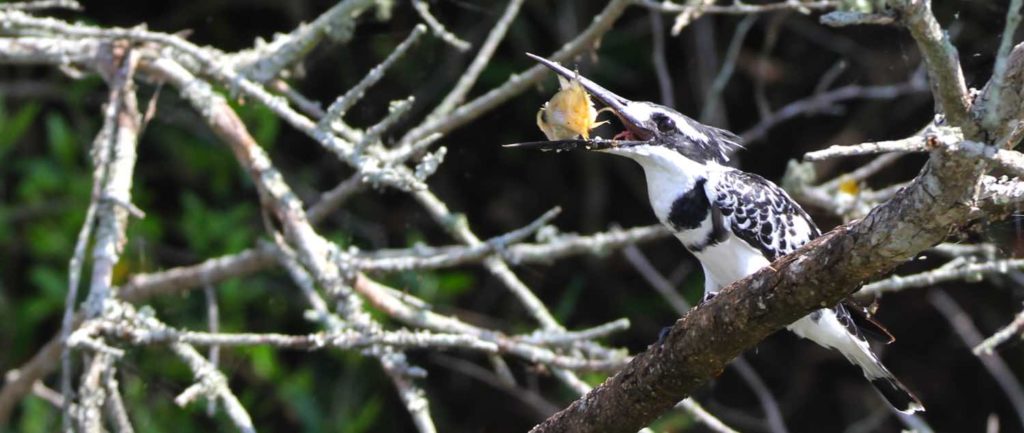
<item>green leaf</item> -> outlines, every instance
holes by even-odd
[[[43,400],[35,397],[30,397],[22,400],[21,408],[22,414],[17,432],[26,433],[37,433],[49,432],[58,430],[60,417],[55,415],[55,409]]]
[[[47,136],[47,143],[51,152],[60,162],[63,167],[72,167],[77,165],[77,160],[79,148],[76,144],[76,137],[73,131],[65,119],[63,115],[51,111],[46,114],[45,121]]]
[[[7,118],[6,113],[0,110],[0,145],[0,158],[3,158],[12,148],[14,143],[21,139],[24,134],[35,120],[40,110],[40,105],[35,102],[30,102],[15,113],[13,117]],[[0,102],[0,106],[4,105]]]
[[[252,346],[248,351],[251,361],[254,373],[261,378],[268,380],[274,380],[279,374],[279,361],[277,357],[276,349],[269,346]]]
[[[213,209],[197,195],[187,191],[181,198],[183,210],[183,214],[180,220],[182,229],[191,248],[198,253],[204,255],[219,255],[239,251],[253,244],[256,234],[253,227],[258,227],[257,220],[257,212],[252,204],[245,202],[239,203],[225,210]]]
[[[475,284],[475,278],[472,273],[461,271],[448,271],[440,274],[437,287],[439,297],[448,298],[453,298],[466,292]]]
[[[28,248],[32,255],[38,258],[58,260],[70,258],[69,254],[73,248],[74,236],[64,232],[52,224],[32,224],[25,230],[28,240]]]
[[[288,375],[278,388],[278,398],[286,405],[287,409],[297,414],[300,421],[303,425],[303,431],[314,432],[324,431],[324,414],[320,412],[319,402],[314,397],[314,383],[311,369],[304,369]]]
[[[280,119],[269,108],[262,104],[250,103],[244,104],[240,103],[236,100],[231,100],[230,104],[239,115],[258,144],[266,150],[270,150],[276,142],[280,127]]]
[[[23,175],[23,179],[16,187],[16,195],[22,204],[36,204],[47,200],[47,196],[61,192],[67,181],[66,173],[50,160],[38,158],[34,158],[19,162],[17,170]]]
[[[64,273],[49,266],[32,266],[29,270],[29,279],[32,285],[38,289],[48,298],[58,304],[62,303],[67,289],[67,281]]]
[[[358,411],[346,420],[344,424],[340,426],[342,431],[348,433],[361,433],[369,431],[375,426],[382,409],[382,403],[379,396],[374,395],[370,399],[364,400],[362,405],[358,406]]]
[[[586,285],[585,277],[575,277],[567,285],[559,302],[554,309],[554,313],[560,322],[566,322],[567,320],[576,309],[580,297]]]

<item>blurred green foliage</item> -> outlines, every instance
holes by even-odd
[[[70,96],[57,109],[32,101],[14,105],[0,97],[0,158],[11,162],[0,166],[0,225],[12,230],[0,230],[0,248],[5,259],[0,264],[0,287],[18,286],[19,291],[0,290],[0,316],[12,317],[16,327],[0,327],[0,340],[13,349],[0,354],[0,365],[15,365],[57,330],[64,305],[69,259],[92,192],[92,165],[88,151],[99,125],[96,101],[102,100],[106,89],[100,80],[67,81]],[[129,242],[115,273],[115,283],[122,283],[128,276],[233,253],[252,247],[265,235],[255,192],[229,151],[204,128],[191,113],[182,113],[177,97],[166,92],[158,96],[158,117],[144,129],[132,198],[148,214],[129,223]],[[382,418],[383,407],[393,397],[390,383],[375,364],[357,353],[320,352],[296,354],[260,346],[222,350],[222,365],[229,377],[245,383],[237,393],[250,412],[278,414],[282,425],[298,425],[305,432],[367,432],[396,421]],[[153,432],[233,430],[231,423],[221,411],[211,420],[206,417],[206,401],[195,402],[182,411],[172,399],[194,380],[186,367],[164,347],[155,346],[131,351],[120,364],[119,378],[137,430]],[[314,333],[318,326],[301,320],[304,304],[282,272],[222,282],[216,289],[223,331]],[[401,273],[389,277],[393,283],[428,301],[449,304],[476,284],[475,274],[459,270],[421,273]],[[163,320],[188,329],[204,329],[207,325],[203,294],[196,293],[151,301]],[[278,145],[281,122],[266,106],[231,102],[258,142],[271,153]],[[54,431],[61,423],[50,403],[28,396],[19,407],[21,413],[11,431],[37,433]],[[346,246],[353,234],[335,227],[324,234]],[[316,178],[313,166],[287,174],[301,179]],[[408,233],[407,246],[426,240],[414,231]],[[341,381],[316,379],[324,374],[341,374]],[[140,94],[140,104],[154,95],[146,88]],[[24,266],[22,273],[4,270]]]
[[[0,353],[0,365],[12,367],[56,331],[63,310],[69,258],[91,194],[92,168],[88,151],[99,126],[96,103],[106,91],[99,79],[66,82],[69,97],[56,109],[33,101],[14,105],[0,98],[0,158],[10,163],[0,164],[0,226],[0,248],[4,258],[0,267],[0,316],[11,317],[15,327],[0,327],[0,340],[11,349]],[[145,218],[129,224],[129,243],[115,273],[116,284],[135,274],[237,252],[255,245],[264,230],[254,192],[229,151],[189,117],[176,121],[165,121],[160,117],[146,128],[139,146],[138,176],[133,188],[134,201],[148,213]],[[229,377],[249,383],[238,394],[248,408],[283,415],[283,422],[302,426],[302,431],[367,432],[378,422],[389,385],[363,357],[354,354],[314,353],[312,364],[266,346],[224,351],[221,361]],[[205,415],[205,400],[183,409],[194,416],[184,416],[172,399],[193,380],[188,369],[165,348],[158,346],[131,351],[121,364],[119,375],[127,404],[138,431],[166,432],[234,429],[221,412],[211,422]],[[217,287],[223,330],[315,332],[316,326],[299,321],[303,307],[284,275],[273,274],[225,282]],[[152,301],[166,322],[198,330],[207,327],[202,293]],[[49,403],[31,396],[22,402],[17,424],[6,427],[21,433],[51,432],[58,428],[60,420]],[[280,121],[263,105],[233,103],[259,143],[272,152],[280,130]],[[418,292],[431,298],[465,289],[471,277],[437,275],[420,279]],[[158,107],[160,115],[179,110],[174,95],[162,95]],[[346,371],[348,380],[342,383],[314,379],[323,371]],[[23,266],[23,272],[7,272]],[[179,184],[169,189],[166,182]]]
[[[108,92],[99,78],[71,79],[53,69],[0,67],[0,84],[28,82],[21,96],[0,94],[0,318],[0,372],[21,365],[58,330],[67,290],[68,261],[91,195],[92,171],[89,151]],[[566,233],[653,223],[641,175],[631,162],[578,154],[556,155],[500,150],[498,144],[540,139],[533,116],[557,83],[551,78],[444,138],[449,155],[429,185],[484,238],[521,226],[556,204],[564,209],[555,224]],[[173,89],[139,83],[142,108],[158,93],[156,116],[142,135],[132,199],[147,215],[130,221],[127,247],[115,275],[118,284],[133,274],[155,272],[241,251],[267,239],[256,190],[231,154]],[[304,352],[252,347],[221,350],[221,367],[261,431],[344,432],[410,431],[413,426],[391,383],[373,359],[354,352],[322,351]],[[722,96],[729,128],[740,133],[763,117],[750,95],[763,84],[767,105],[776,109],[813,93],[822,76],[835,77],[834,85],[895,83],[905,79],[919,63],[906,32],[884,27],[823,30],[811,15],[780,12],[759,18],[741,52],[733,79]],[[954,432],[976,429],[993,411],[1010,420],[1013,412],[956,338],[934,330],[947,326],[916,294],[889,296],[881,313],[900,338],[885,353],[909,384],[919,385],[933,416]],[[610,344],[643,351],[677,315],[618,254],[564,259],[550,265],[517,266],[515,271],[568,328],[579,329],[627,316],[633,327],[611,338]],[[749,359],[781,402],[791,431],[838,431],[867,416],[864,379],[839,358],[784,336],[761,344]],[[103,25],[137,25],[172,32],[189,30],[189,40],[230,51],[311,20],[334,2],[86,2],[86,12],[66,15]],[[743,168],[776,180],[788,160],[828,143],[904,137],[933,117],[932,100],[919,96],[844,104],[842,112],[791,119],[739,154]],[[123,393],[137,432],[234,431],[223,412],[208,418],[204,400],[179,409],[172,399],[193,381],[190,371],[160,345],[131,350],[119,367]],[[410,359],[430,371],[423,383],[441,431],[525,432],[540,416],[510,395],[434,360],[429,353],[410,351]],[[479,267],[373,276],[432,303],[439,311],[506,332],[530,332],[537,326],[507,290]],[[317,228],[331,241],[365,250],[455,242],[407,195],[384,189],[359,194]],[[345,118],[355,127],[366,127],[386,113],[389,101],[415,95],[414,109],[384,140],[389,143],[441,99],[471,60],[428,35]],[[362,21],[351,44],[316,48],[290,82],[305,95],[326,105],[385,57],[421,18],[399,1],[392,21]],[[530,0],[469,96],[474,98],[532,65],[522,52],[550,53],[588,24],[606,2]],[[286,274],[277,269],[217,284],[221,329],[231,332],[308,333],[320,328],[302,318],[307,305]],[[284,124],[266,108],[222,89],[253,135],[307,204],[352,172],[311,140]],[[618,93],[636,100],[659,100],[650,59],[650,15],[634,6],[592,52],[578,58],[580,71]],[[706,16],[665,43],[678,110],[697,114],[740,16]],[[986,80],[1004,8],[984,2],[933,2],[943,25],[957,17],[956,40],[969,84]],[[432,11],[454,32],[478,44],[492,27],[505,0],[431,2]],[[150,300],[159,317],[173,326],[198,330],[207,328],[205,294],[195,292]],[[762,410],[748,388],[728,368],[701,397],[749,421]],[[963,301],[989,330],[1005,323],[1021,302],[1014,292],[978,289]],[[576,396],[543,369],[509,357],[519,384],[559,407]],[[12,426],[0,426],[0,431],[32,433],[56,431],[60,421],[50,403],[31,396],[21,403]],[[653,265],[667,275],[691,259],[674,239],[642,246]],[[691,304],[700,300],[703,285],[698,267],[672,280]],[[918,170],[920,161],[907,157],[878,181],[883,185],[899,182]],[[695,426],[691,416],[674,412],[656,423],[657,430],[684,431]],[[1021,350],[1017,346],[1002,353],[1019,373]],[[485,358],[456,351],[453,355],[486,366]],[[582,379],[595,386],[607,376],[588,372]],[[814,215],[823,228],[836,222]],[[1006,225],[1005,239],[1021,231]],[[765,40],[777,41],[765,56]],[[894,419],[881,428],[899,428]]]

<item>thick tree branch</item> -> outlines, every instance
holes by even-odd
[[[982,115],[999,119],[999,121],[987,127],[994,144],[1004,148],[1012,148],[1016,146],[1024,133],[1024,43],[1016,45],[1006,58],[1006,69],[1002,78],[1002,85],[998,87],[992,79],[982,90],[974,111],[978,117]],[[999,97],[994,96],[998,93]]]
[[[966,137],[972,139],[978,139],[979,128],[970,111],[971,106],[957,51],[951,42],[948,35],[940,26],[932,13],[930,0],[893,0],[888,3],[898,12],[904,25],[912,34],[925,60],[931,82],[932,91],[937,105],[945,115],[951,125],[961,127]]]

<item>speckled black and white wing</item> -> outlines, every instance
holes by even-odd
[[[820,232],[805,211],[780,188],[771,182],[757,175],[728,168],[709,178],[705,187],[712,206],[722,215],[722,223],[736,236],[763,254],[770,262],[797,249],[811,240],[819,236]]]

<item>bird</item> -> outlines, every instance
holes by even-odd
[[[564,140],[521,143],[514,146],[554,150],[586,149],[628,158],[642,166],[645,175],[649,201],[654,214],[699,261],[703,269],[705,301],[724,287],[757,271],[822,234],[806,211],[781,188],[760,176],[728,166],[730,154],[742,147],[740,138],[732,132],[703,124],[671,108],[651,102],[631,101],[552,61],[527,53],[532,58],[566,79],[573,79],[618,117],[625,129],[610,140]],[[788,330],[821,346],[837,351],[861,370],[868,381],[895,410],[907,414],[924,411],[923,405],[881,362],[871,349],[865,337],[870,329],[860,329],[849,309],[841,304],[816,310],[787,326]]]

